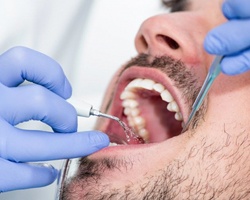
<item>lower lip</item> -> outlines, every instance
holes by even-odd
[[[131,150],[136,150],[148,148],[158,143],[153,143],[149,144],[144,144],[128,145],[122,145],[110,146],[103,149],[91,155],[92,158],[92,155],[97,156],[102,156],[104,155],[105,157],[109,155],[107,154],[111,154],[115,153],[116,154],[120,151],[125,151],[127,152]]]

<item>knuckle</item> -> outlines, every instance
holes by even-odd
[[[246,52],[245,51],[242,55],[243,60],[242,58],[242,64],[246,67],[250,68],[250,51]]]
[[[19,60],[17,61],[21,62],[26,59],[28,52],[31,50],[25,47],[19,46],[15,46],[17,47],[11,47],[13,48],[9,49],[7,53],[9,54],[7,55],[9,55],[16,60]]]
[[[11,155],[11,151],[9,147],[9,144],[11,144],[8,138],[10,137],[8,137],[10,133],[9,132],[11,131],[9,127],[7,127],[7,126],[4,122],[0,120],[1,126],[1,132],[0,137],[1,135],[0,146],[0,156],[1,158],[11,160],[9,159],[13,157],[13,155]]]
[[[6,111],[6,107],[7,109],[10,103],[10,94],[7,92],[9,92],[9,88],[8,88],[0,83],[0,94],[1,92],[0,101],[0,116],[4,114]]]
[[[32,95],[31,96],[32,100],[31,100],[34,104],[32,105],[37,105],[44,107],[46,107],[43,105],[48,105],[49,101],[48,94],[48,90],[42,86],[38,85],[32,85],[31,87],[31,91],[30,91]]]
[[[53,68],[53,73],[51,73],[53,80],[57,79],[60,85],[63,86],[64,84],[65,79],[65,75],[62,68],[59,63],[55,62]]]

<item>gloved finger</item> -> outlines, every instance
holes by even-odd
[[[228,19],[243,18],[249,18],[250,16],[250,4],[249,0],[227,0],[223,3],[222,8],[222,10],[224,14]]]
[[[36,164],[18,163],[14,163],[0,158],[0,167],[1,165],[0,175],[1,179],[0,184],[0,192],[5,192],[13,190],[21,189],[32,188],[40,187],[48,185],[54,182],[54,181],[57,177],[58,173],[56,169],[49,165]]]
[[[204,46],[207,51],[212,54],[223,55],[229,55],[241,51],[250,47],[250,39],[249,35],[250,25],[250,19],[248,20],[233,20],[221,25],[209,32],[206,38],[205,39]]]
[[[230,75],[233,75],[240,74],[249,70],[250,68],[250,49],[246,50],[237,54],[225,57],[223,59],[221,63],[221,68],[223,73]]]
[[[0,82],[7,86],[12,87],[17,86],[25,80],[41,85],[61,96],[64,98],[70,98],[72,91],[72,89],[62,69],[58,63],[51,58],[39,52],[23,47],[15,47],[3,53],[0,57]]]
[[[54,93],[39,85],[28,85],[19,87],[9,88],[0,84],[1,97],[0,106],[0,116],[12,125],[16,125],[22,122],[32,120],[39,120],[45,123],[51,127],[56,132],[75,132],[77,129],[77,116],[75,108],[64,100],[64,99]]]
[[[98,131],[91,131],[79,133],[63,134],[57,133],[53,133],[41,131],[23,130],[13,127],[6,123],[0,123],[1,127],[6,131],[0,131],[0,157],[11,161],[20,162],[24,162],[43,161],[52,160],[73,158],[86,156],[99,150],[109,145],[109,139],[107,135]]]

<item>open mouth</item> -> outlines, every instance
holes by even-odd
[[[146,143],[152,143],[157,142],[168,139],[181,133],[182,127],[183,118],[178,105],[176,101],[169,91],[160,83],[158,83],[151,79],[146,79],[136,78],[129,83],[125,88],[121,94],[120,99],[122,100],[123,114],[122,118],[125,118],[129,126],[133,129],[135,134],[142,138]],[[157,133],[153,134],[155,130]]]
[[[111,95],[111,99],[104,101],[106,103],[104,112],[116,116],[128,125],[133,130],[134,134],[143,139],[145,143],[158,143],[172,138],[181,134],[185,120],[187,120],[190,109],[197,91],[195,87],[196,80],[193,75],[184,64],[169,58],[150,61],[149,57],[145,57],[145,60],[142,56],[138,58],[142,63],[131,63],[120,70],[111,84],[107,96]],[[140,144],[137,140],[128,141],[124,130],[120,124],[115,121],[107,120],[98,124],[98,128],[109,135],[112,143],[125,144]],[[110,91],[112,87],[114,90]]]
[[[119,79],[113,98],[109,106],[108,113],[119,118],[129,126],[133,130],[134,134],[143,139],[145,143],[158,143],[164,141],[181,134],[188,111],[187,106],[187,101],[184,100],[182,92],[177,88],[171,79],[159,70],[155,69],[147,69],[137,66],[133,66],[123,71],[122,75]],[[128,141],[126,136],[127,136],[122,127],[116,122],[109,119],[101,129],[108,134],[112,143],[123,144],[139,144],[141,143],[135,140]]]

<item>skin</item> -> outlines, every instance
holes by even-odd
[[[250,93],[250,73],[231,77],[221,74],[214,83],[204,104],[191,127],[185,132],[169,139],[152,144],[127,146],[109,147],[90,156],[86,159],[82,159],[78,172],[75,178],[64,187],[63,199],[182,199],[250,199],[250,181],[250,121],[248,113],[250,109],[249,99]],[[207,32],[216,26],[226,21],[220,10],[223,0],[189,0],[182,11],[154,16],[144,21],[139,30],[135,40],[137,52],[150,55],[145,60],[153,60],[157,57],[165,56],[163,60],[170,56],[175,60],[182,60],[181,64],[175,66],[182,74],[188,75],[188,79],[184,81],[175,74],[176,80],[172,90],[179,104],[185,123],[190,112],[192,103],[205,78],[209,67],[214,57],[206,53],[203,48],[203,42]],[[136,78],[133,67],[138,66],[145,78],[153,73],[158,74],[162,82],[173,82],[169,77],[172,72],[158,73],[156,64],[145,68],[143,63],[136,60],[120,69],[111,82],[103,103],[103,111],[109,113],[116,114],[115,108],[119,108],[116,98],[116,93],[124,88],[125,78],[120,78],[126,73],[126,69],[130,69],[130,76]],[[99,121],[96,127],[103,131],[107,131],[108,121]],[[114,87],[118,88],[113,96]],[[172,40],[165,40],[166,36]],[[152,121],[154,117],[146,119]],[[168,65],[171,70],[174,66]],[[115,82],[119,82],[118,87]]]

